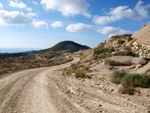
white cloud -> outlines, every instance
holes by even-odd
[[[31,17],[30,19],[31,14],[32,16],[35,14],[28,13],[28,15],[26,15],[22,12],[16,11],[10,11],[0,10],[0,26],[19,26],[34,25],[36,27],[44,27],[48,28],[48,24],[47,23],[43,21],[38,21],[40,22],[34,21]]]
[[[31,9],[33,8],[29,7],[25,9],[30,12],[33,10]]]
[[[140,16],[140,19],[145,18],[149,18],[148,10],[145,9],[150,8],[150,4],[148,4],[144,6],[141,5],[144,3],[144,2],[140,0],[139,0],[136,5],[134,9],[137,11]]]
[[[16,11],[9,11],[9,12],[4,10],[0,10],[0,18],[2,23],[3,20],[3,26],[5,22],[5,26],[6,24],[11,25],[28,25],[32,24],[33,20],[22,12]],[[1,26],[1,23],[0,24]]]
[[[128,6],[121,6],[114,8],[115,9],[111,8],[111,11],[107,14],[111,16],[99,16],[95,15],[93,18],[94,23],[102,25],[108,24],[114,22],[118,20],[120,20],[124,18],[133,18],[135,16],[135,12],[131,9],[128,8]]]
[[[109,37],[113,35],[117,35],[126,34],[131,34],[132,32],[128,30],[125,30],[113,27],[105,26],[107,27],[105,27],[102,29],[97,30],[96,32],[98,32],[102,34],[110,34]],[[113,34],[112,35],[112,33],[113,33]]]
[[[55,28],[64,26],[63,25],[62,22],[58,21],[57,21],[53,23],[52,22],[51,27]]]
[[[16,0],[15,1],[11,0],[9,2],[9,6],[22,9],[27,7],[26,4],[23,3],[23,2]]]
[[[117,34],[132,34],[132,31],[128,30],[126,30],[120,29]]]
[[[27,16],[32,17],[37,17],[37,14],[35,13],[28,13]]]
[[[97,24],[104,25],[109,23],[114,22],[116,21],[114,17],[104,16],[98,16],[96,14],[93,18],[93,22]]]
[[[135,8],[134,9],[130,9],[129,6],[119,6],[115,8],[111,8],[110,11],[111,12],[105,13],[108,15],[103,16],[99,16],[95,15],[93,18],[93,22],[97,24],[103,25],[118,21],[119,20],[127,18],[128,19],[132,20],[136,20],[141,21],[141,20],[146,18],[147,19],[149,18],[149,14],[148,10],[145,10],[149,8],[150,8],[150,4],[149,4],[142,6],[142,5],[144,2],[140,0],[139,0],[135,6]]]
[[[38,28],[43,27],[44,27],[48,28],[48,24],[47,23],[43,21],[38,21],[40,22],[33,22],[33,25]]]
[[[110,37],[116,35],[114,34],[110,34],[109,37],[110,39]]]
[[[116,28],[107,26],[102,29],[97,30],[96,32],[98,32],[102,34],[108,34],[116,32],[120,31],[119,30],[119,28]]]
[[[109,15],[110,15],[116,19],[117,20],[119,20],[125,17],[128,18],[133,18],[135,16],[135,12],[131,9],[130,10],[129,6],[120,6],[118,7],[113,9],[113,7],[109,13]]]
[[[32,3],[35,5],[39,5],[38,2],[37,2],[33,0]]]
[[[0,3],[0,8],[3,8],[3,6],[1,2]]]
[[[44,9],[49,10],[55,10],[59,11],[65,16],[72,16],[76,15],[81,14],[85,15],[87,17],[91,17],[91,16],[87,11],[87,10],[89,6],[89,4],[85,1],[87,0],[42,0],[41,3],[43,5]]]
[[[87,25],[82,23],[77,23],[79,24],[70,24],[66,29],[66,31],[71,32],[82,32],[90,30],[90,29],[92,26],[91,25]]]

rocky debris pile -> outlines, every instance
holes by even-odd
[[[140,58],[150,59],[150,31],[149,33],[150,29],[150,22],[149,24],[142,28],[142,29],[135,33],[131,36],[134,40],[134,42],[132,42],[131,47],[132,45],[132,50],[139,54]]]
[[[135,41],[132,45],[132,50],[136,53],[138,53],[140,58],[150,59],[150,45],[140,44],[139,43]]]

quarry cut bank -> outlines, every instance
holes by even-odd
[[[77,79],[70,77],[64,75],[60,69],[69,66],[74,63],[80,60],[78,58],[74,58],[72,62],[56,66],[26,70],[14,73],[6,76],[2,76],[0,79],[0,113],[101,113],[99,112],[107,113],[126,113],[130,112],[131,113],[147,113],[150,106],[150,101],[140,97],[124,95],[117,93],[115,89],[111,89],[115,87],[110,81],[100,80],[98,83],[102,85],[95,85],[94,82],[95,79]]]

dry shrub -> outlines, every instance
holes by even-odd
[[[144,74],[129,74],[126,72],[117,72],[113,73],[112,77],[112,81],[113,83],[122,84],[122,89],[121,87],[120,92],[128,94],[133,94],[135,90],[134,88],[136,87],[149,88],[150,86],[150,75]]]

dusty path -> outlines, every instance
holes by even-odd
[[[0,113],[101,113],[99,112],[108,113],[148,113],[148,109],[150,106],[150,101],[142,98],[131,96],[123,95],[116,93],[111,90],[107,90],[99,85],[93,85],[91,81],[93,81],[88,79],[84,80],[77,80],[73,78],[64,76],[60,70],[62,68],[70,65],[71,63],[61,65],[57,66],[33,69],[17,72],[4,77],[0,77]],[[72,62],[77,62],[78,60],[77,58]],[[106,81],[106,88],[108,83]]]

